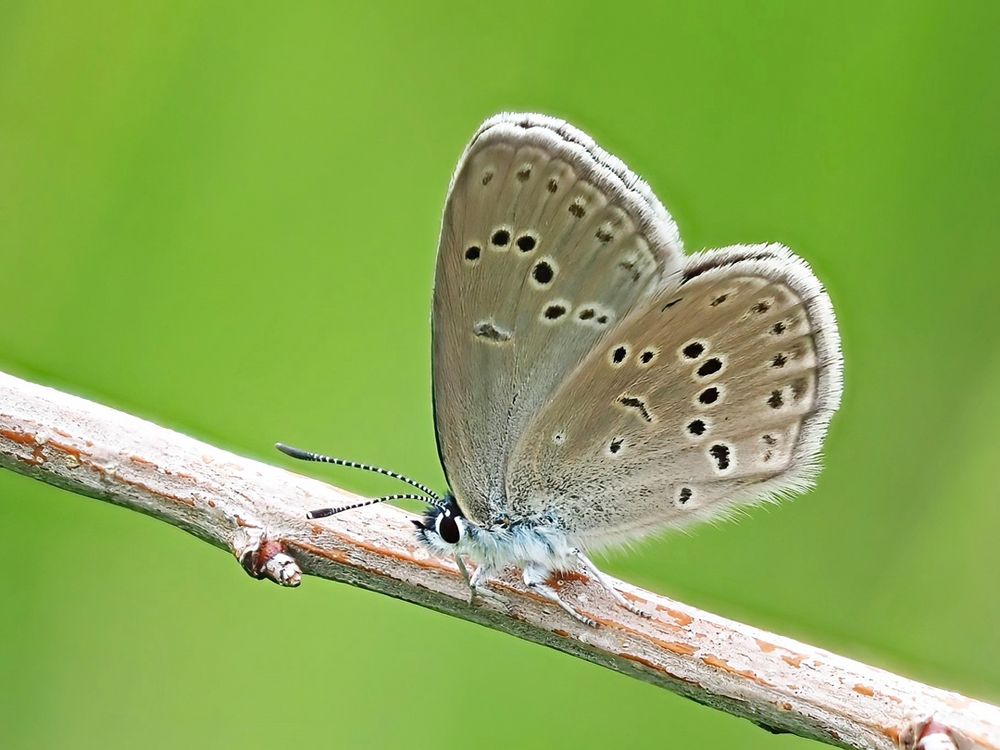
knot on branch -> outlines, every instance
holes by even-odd
[[[963,735],[931,715],[930,717],[911,722],[900,735],[900,750],[970,750],[973,746]]]
[[[284,546],[280,541],[267,538],[263,529],[245,525],[236,530],[230,545],[233,553],[245,571],[252,577],[258,579],[268,579],[283,586],[296,587],[301,583],[302,572],[298,564],[286,551]]]

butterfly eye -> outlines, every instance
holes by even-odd
[[[450,515],[443,514],[438,517],[436,530],[440,537],[446,542],[450,544],[457,544],[461,538],[461,530],[455,518]]]

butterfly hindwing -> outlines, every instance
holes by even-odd
[[[727,515],[742,506],[806,487],[817,469],[818,454],[826,427],[839,402],[841,383],[839,338],[828,297],[805,263],[783,248],[771,245],[708,252],[690,257],[676,281],[640,303],[627,319],[613,329],[565,382],[527,429],[508,464],[507,487],[517,517],[547,518],[570,531],[581,546],[591,547],[625,541],[659,529]]]
[[[450,485],[468,517],[483,523],[509,513],[506,480],[511,453],[522,443],[529,423],[553,396],[562,383],[636,307],[652,297],[680,272],[682,254],[674,222],[645,184],[583,134],[560,121],[536,115],[502,115],[485,122],[469,145],[453,179],[444,213],[435,284],[433,319],[434,405],[439,448]]]

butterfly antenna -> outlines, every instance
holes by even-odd
[[[275,447],[280,451],[293,458],[306,461],[319,462],[363,470],[384,475],[403,482],[429,495],[435,502],[431,502],[428,498],[419,497],[406,499],[419,499],[439,507],[443,507],[444,501],[438,494],[425,485],[417,481],[393,471],[379,467],[323,455],[295,448],[279,442]],[[378,502],[389,498],[381,498],[371,502]],[[390,499],[405,499],[401,496]],[[338,512],[349,508],[340,508]],[[349,506],[353,508],[361,506]]]
[[[324,508],[307,512],[307,518],[312,519],[322,518],[337,514],[345,511],[368,506],[379,503],[396,500],[419,500],[423,502],[442,507],[442,505],[425,496],[412,493],[403,493],[384,496],[344,506]]]

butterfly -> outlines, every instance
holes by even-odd
[[[729,516],[750,505],[779,499],[809,487],[818,471],[820,448],[841,396],[842,372],[839,332],[828,295],[805,261],[778,244],[737,246],[685,255],[676,225],[647,184],[585,134],[565,122],[538,114],[500,114],[484,122],[467,146],[451,182],[442,221],[433,300],[433,400],[438,449],[450,490],[441,497],[423,484],[384,469],[278,445],[292,457],[356,467],[396,477],[420,490],[312,512],[313,519],[377,502],[407,498],[424,500],[430,509],[416,524],[418,539],[437,555],[454,557],[475,595],[491,596],[488,581],[510,567],[521,569],[523,583],[588,626],[596,623],[564,600],[549,582],[554,574],[581,570],[602,584],[621,606],[642,615],[592,562],[588,553],[671,529]]]

